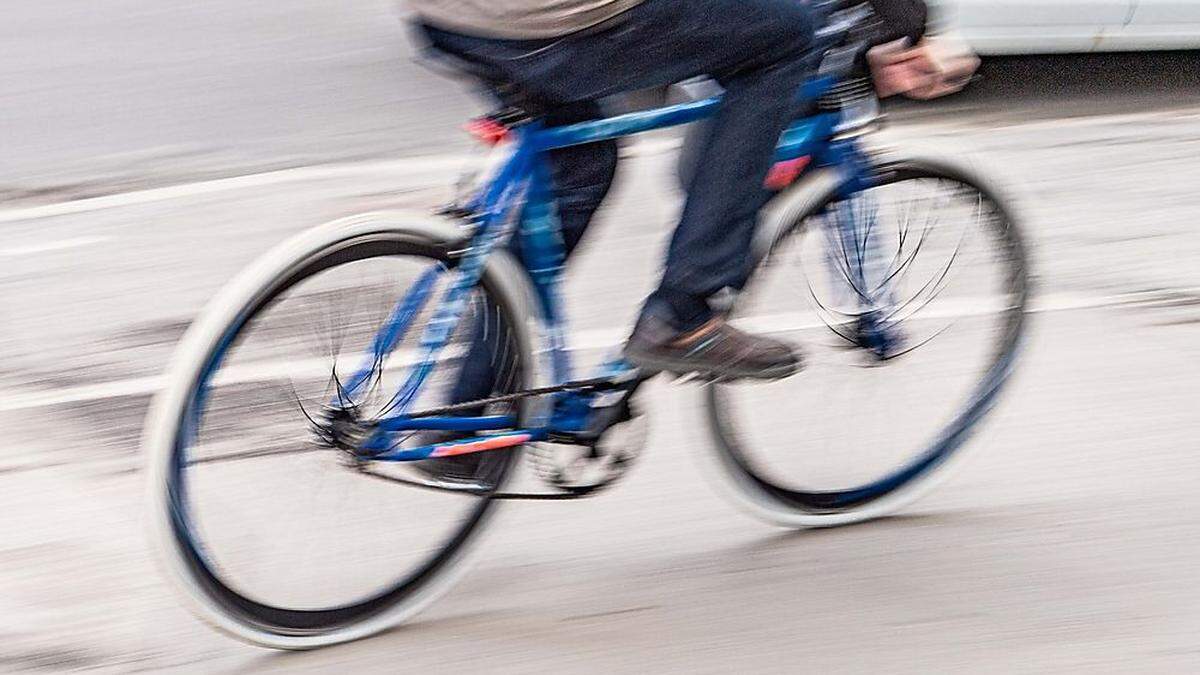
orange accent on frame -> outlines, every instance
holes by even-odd
[[[474,442],[445,445],[435,448],[429,457],[445,457],[472,453],[482,451],[510,447],[522,444],[532,440],[532,434],[517,434],[515,435],[506,435],[483,439]]]

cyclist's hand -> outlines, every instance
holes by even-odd
[[[945,37],[924,38],[916,47],[907,48],[903,41],[896,41],[872,48],[868,53],[868,59],[878,94],[881,98],[899,94],[918,99],[930,99],[960,91],[969,81],[979,64],[979,60],[964,43]]]

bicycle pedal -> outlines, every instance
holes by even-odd
[[[672,373],[675,379],[672,379],[671,384],[678,385],[686,384],[700,379],[701,375],[695,372],[691,372],[682,374]]]

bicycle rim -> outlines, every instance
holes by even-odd
[[[888,265],[878,278],[901,279],[913,295],[897,298],[892,309],[907,342],[895,358],[879,362],[853,343],[858,302],[846,261],[856,255],[855,247],[828,235],[837,200],[831,192],[785,225],[738,302],[733,314],[750,330],[764,330],[803,344],[810,354],[807,371],[775,385],[715,385],[708,392],[710,428],[716,441],[719,470],[740,503],[762,518],[788,526],[828,526],[860,521],[898,509],[930,488],[992,405],[1009,375],[1020,344],[1027,296],[1026,261],[1014,219],[990,187],[969,173],[939,161],[913,159],[880,166],[881,186],[868,192],[887,193],[862,211],[874,209],[881,228],[894,227]],[[937,207],[931,217],[916,217],[911,188],[932,185],[960,200]],[[940,232],[955,213],[973,213],[974,232]],[[840,301],[828,296],[839,283],[851,288]],[[951,282],[965,280],[966,290],[954,291]],[[919,265],[922,256],[936,261]]]
[[[478,475],[487,484],[466,490],[412,489],[347,469],[333,450],[319,449],[293,435],[290,447],[274,436],[286,410],[291,424],[307,430],[322,400],[333,401],[343,396],[348,363],[361,359],[364,346],[403,289],[397,269],[369,270],[363,267],[399,259],[420,261],[415,270],[444,273],[454,266],[442,247],[399,233],[379,232],[329,243],[275,274],[234,313],[225,330],[204,348],[186,403],[174,412],[174,436],[165,478],[172,552],[192,594],[236,635],[270,646],[305,647],[358,637],[411,610],[420,609],[461,567],[464,555],[496,506],[491,494],[508,479],[517,450],[491,452]],[[414,327],[372,377],[373,402],[365,395],[353,405],[385,409],[390,391],[407,371],[405,361],[428,313],[413,316]],[[470,304],[475,319],[500,317],[511,327],[519,320],[509,297],[484,279]],[[334,298],[343,314],[325,315],[320,327],[333,341],[313,340],[297,328],[314,326],[294,319],[308,312],[282,312],[281,308]],[[527,359],[519,340],[506,340],[501,355],[500,391],[525,387]],[[449,346],[434,373],[445,370],[444,383],[451,383],[462,353],[461,340]],[[404,475],[409,467],[379,467],[375,474]],[[415,546],[404,537],[428,531],[432,535]],[[398,502],[398,496],[420,493],[420,503]],[[368,290],[379,290],[379,303],[364,302]],[[355,344],[350,359],[342,359],[337,349]],[[335,349],[313,357],[312,344]],[[335,274],[355,267],[354,273],[329,281]],[[385,279],[378,289],[371,288],[371,280]],[[436,289],[427,305],[436,306]],[[433,382],[421,392],[438,390]]]

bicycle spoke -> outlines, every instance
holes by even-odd
[[[411,355],[421,358],[420,333],[432,313],[425,308],[445,298],[444,258],[432,244],[414,244],[411,236],[373,235],[356,242],[334,241],[326,258],[300,261],[301,266],[280,277],[279,285],[243,300],[250,314],[230,324],[235,335],[222,338],[217,360],[198,365],[206,380],[194,395],[196,427],[181,422],[174,448],[181,469],[169,476],[169,494],[180,500],[177,555],[190,557],[187,568],[205,570],[210,579],[204,590],[236,613],[255,612],[255,625],[283,625],[285,631],[307,630],[316,615],[331,625],[367,620],[379,599],[424,593],[430,579],[455,567],[458,550],[474,535],[517,456],[515,447],[444,459],[476,460],[456,479],[438,477],[442,459],[376,466],[375,473],[393,477],[429,475],[429,483],[471,482],[477,489],[380,489],[379,480],[368,480],[348,452],[373,427],[369,414],[382,408],[395,392],[391,381],[412,371]],[[468,290],[462,320],[422,381],[416,400],[430,408],[447,404],[470,333],[463,327],[478,325],[489,346],[481,358],[496,363],[496,406],[512,410],[523,395],[503,398],[525,383],[527,362],[508,329],[525,320],[505,313],[506,306],[482,287]],[[378,439],[390,449],[439,443],[437,434],[406,430]],[[408,293],[422,279],[427,290]],[[193,419],[190,407],[181,418]]]
[[[940,459],[957,449],[965,436],[961,432],[978,417],[964,414],[988,401],[1005,372],[995,361],[1011,357],[1020,319],[1020,286],[1005,280],[1024,271],[1009,255],[1011,224],[996,219],[985,194],[926,170],[925,175],[887,174],[883,185],[851,203],[819,207],[821,215],[796,226],[794,240],[780,242],[773,253],[774,265],[759,270],[738,298],[734,317],[816,315],[818,323],[802,322],[787,332],[811,350],[805,376],[754,387],[718,384],[709,389],[717,438],[727,461],[720,463],[758,512],[785,524],[837,524],[936,472]],[[805,283],[773,272],[779,268],[800,270]],[[975,312],[998,295],[1000,311]],[[981,243],[1000,255],[976,260]],[[796,453],[798,441],[828,450]],[[959,319],[960,305],[972,320]],[[788,429],[802,430],[801,436],[788,435]]]

